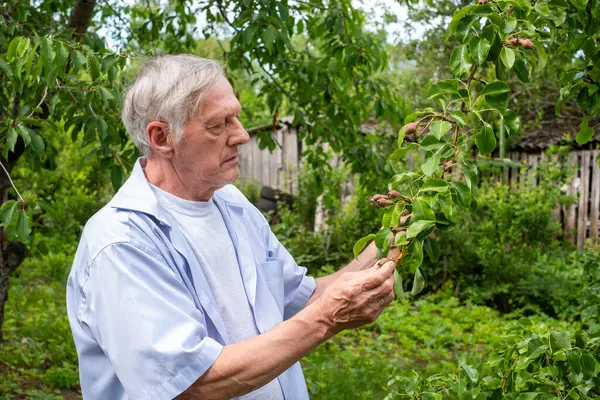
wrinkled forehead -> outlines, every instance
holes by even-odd
[[[237,114],[240,110],[241,106],[229,82],[223,78],[211,89],[209,91],[199,107],[202,111],[202,119],[206,119],[211,118],[217,115],[226,114],[224,115]]]

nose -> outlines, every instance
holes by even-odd
[[[244,128],[240,121],[236,117],[236,121],[233,134],[230,136],[229,145],[234,146],[244,144],[249,141],[249,134]]]

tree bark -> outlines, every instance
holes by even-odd
[[[91,22],[94,10],[96,4],[96,0],[78,0],[74,6],[68,23],[68,27],[74,30],[75,37],[80,38],[84,36]]]
[[[3,332],[2,328],[4,320],[4,307],[8,298],[9,282],[10,275],[23,260],[27,254],[27,249],[25,245],[19,242],[9,242],[6,230],[2,229],[0,233],[0,343],[3,339]],[[8,200],[8,192],[11,186],[10,182],[4,171],[1,171],[0,182],[0,190],[2,203]],[[7,160],[0,158],[0,160],[10,173],[16,161],[24,151],[24,144],[15,149],[16,153]]]

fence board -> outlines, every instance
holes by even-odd
[[[592,170],[591,182],[592,186],[591,190],[590,213],[590,236],[592,239],[593,243],[598,243],[598,221],[600,217],[600,169],[596,160],[600,152],[597,150],[592,152],[592,157],[591,162],[592,166],[591,170]]]
[[[580,174],[580,178],[578,190],[579,196],[579,200],[577,214],[577,244],[578,248],[582,248],[584,246],[587,232],[587,224],[589,189],[590,185],[589,178],[589,169],[590,151],[581,151]]]
[[[576,204],[564,207],[564,234],[565,238],[571,239],[571,241],[575,242],[575,236],[573,234],[576,228]],[[579,177],[579,172],[576,172],[575,176],[572,179],[568,186],[568,195],[573,196],[577,196],[577,192]],[[569,163],[574,165],[578,165],[578,154],[574,151],[569,158]]]

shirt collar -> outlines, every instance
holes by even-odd
[[[135,163],[134,167],[130,176],[109,203],[111,207],[126,210],[145,213],[156,218],[160,222],[168,226],[171,226],[165,212],[160,204],[145,175],[143,169],[147,162],[147,158],[141,157]],[[241,205],[234,196],[231,195],[230,191],[223,188],[216,191],[214,195],[215,202],[221,200],[230,205],[240,206]]]

